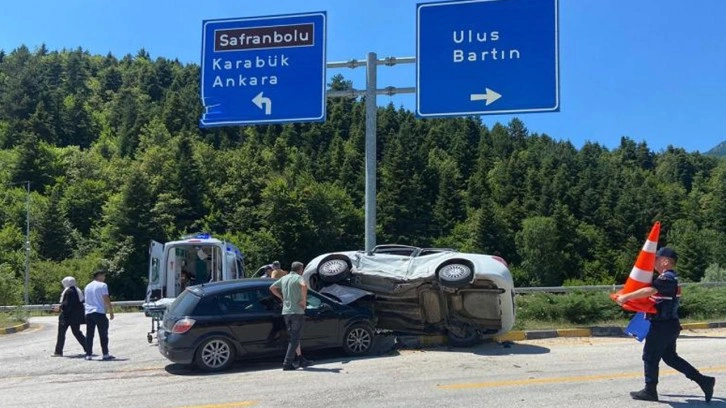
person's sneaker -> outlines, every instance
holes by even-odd
[[[283,371],[291,371],[296,369],[295,365],[291,364],[284,364],[282,368]]]
[[[102,360],[105,361],[114,360],[116,357],[112,355],[108,354],[104,355],[103,354]]]
[[[630,392],[631,397],[636,400],[651,401],[658,401],[658,397],[657,392],[653,391],[649,391],[646,387],[645,389],[635,392]]]
[[[92,356],[88,355],[87,354],[84,358],[85,360],[90,361],[92,360]]]
[[[50,356],[52,357],[63,357],[63,354],[62,354],[55,353]]]
[[[710,402],[712,398],[715,384],[715,377],[703,376],[703,380],[699,382],[699,385],[703,391],[705,395],[705,401]]]

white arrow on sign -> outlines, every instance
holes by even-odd
[[[264,97],[263,95],[263,91],[262,91],[254,97],[252,101],[258,108],[263,109],[263,104],[264,106],[266,116],[271,114],[272,105],[272,100],[268,97]]]
[[[485,94],[470,94],[470,100],[473,101],[485,100],[487,106],[499,99],[502,95],[488,88],[485,88]]]

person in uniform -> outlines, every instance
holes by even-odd
[[[659,275],[653,279],[652,286],[640,289],[636,291],[618,296],[616,300],[621,305],[630,300],[649,297],[655,300],[656,314],[646,314],[650,322],[650,329],[646,337],[643,352],[645,388],[639,391],[629,393],[635,400],[658,401],[657,387],[659,374],[659,364],[661,359],[668,365],[680,372],[700,386],[704,393],[706,402],[710,402],[714,390],[715,378],[703,375],[689,363],[678,355],[676,351],[676,342],[681,330],[678,313],[680,292],[675,267],[678,257],[674,249],[663,247],[656,252],[655,269]]]

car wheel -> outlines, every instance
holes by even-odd
[[[332,255],[321,261],[317,268],[318,275],[323,282],[328,283],[335,283],[340,282],[350,277],[351,269],[349,261],[345,255]]]
[[[459,288],[467,286],[471,281],[473,277],[473,271],[468,265],[461,263],[451,263],[445,265],[439,269],[438,276],[440,283],[445,286],[455,288]]]
[[[197,350],[195,357],[195,363],[198,368],[204,371],[220,371],[229,367],[234,361],[234,350],[233,346],[229,340],[221,338],[212,338],[203,342]]]
[[[347,329],[344,337],[343,348],[346,354],[353,356],[359,356],[368,354],[373,347],[374,335],[373,329],[369,325],[361,323],[353,325]]]
[[[476,345],[481,342],[481,336],[473,329],[468,327],[456,331],[450,330],[447,335],[448,344],[453,347],[471,347]]]

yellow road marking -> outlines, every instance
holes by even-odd
[[[704,329],[708,329],[709,327],[708,323],[685,323],[681,325],[684,330]]]
[[[592,333],[591,334],[591,329],[582,328],[576,329],[557,329],[558,337],[590,337]]]
[[[217,404],[213,404],[199,405],[179,407],[180,408],[239,408],[250,407],[256,405],[259,401],[240,401],[238,402],[225,403]]]
[[[22,333],[29,334],[38,332],[43,330],[44,326],[42,325],[37,325],[31,324],[29,328],[23,331],[22,332]]]
[[[552,384],[565,383],[584,382],[614,379],[637,378],[644,376],[642,372],[635,373],[626,373],[604,374],[580,376],[540,378],[494,381],[488,382],[440,385],[436,388],[447,390],[452,390],[474,388],[490,388],[539,384]],[[726,371],[726,366],[704,368],[699,371],[703,372],[721,372]],[[679,374],[676,370],[662,370],[660,375],[666,375]]]
[[[7,335],[23,333],[31,333],[37,331],[32,329],[36,329],[43,328],[32,324],[29,324],[27,328],[22,327],[26,324],[24,323],[0,329],[0,335],[4,336]],[[14,332],[8,332],[5,330],[11,330],[14,329]]]

